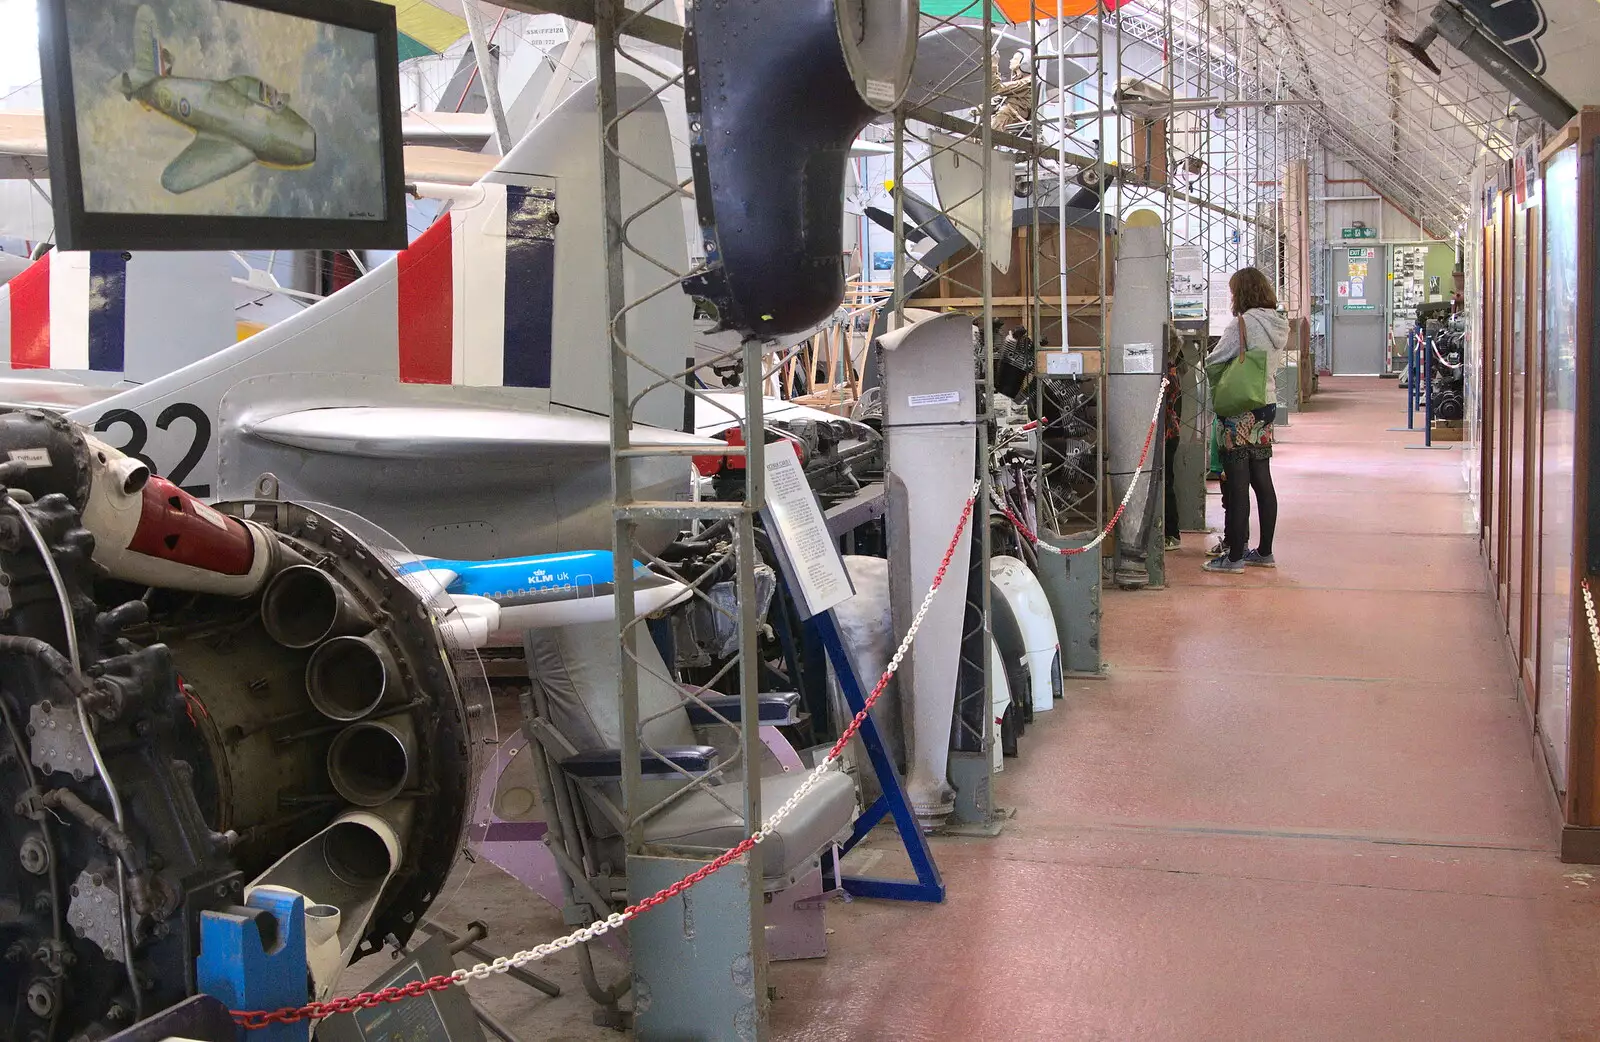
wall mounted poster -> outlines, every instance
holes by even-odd
[[[393,31],[394,8],[362,0],[327,5],[299,0],[44,0],[47,127],[51,137],[52,181],[65,180],[69,198],[56,200],[81,207],[66,224],[145,230],[160,219],[189,218],[196,222],[162,227],[169,238],[214,222],[255,221],[263,234],[279,236],[319,225],[325,235],[336,228],[371,241],[397,225],[404,236]],[[133,245],[102,241],[82,244],[98,248]]]

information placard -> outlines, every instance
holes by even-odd
[[[808,618],[833,608],[854,595],[853,587],[818,501],[807,480],[793,443],[786,439],[764,445],[765,503],[761,513],[803,618]]]

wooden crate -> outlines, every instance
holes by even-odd
[[[932,306],[952,306],[943,301],[977,298],[981,293],[983,273],[980,252],[967,245],[940,266],[938,276],[923,287],[911,301]],[[1068,227],[1066,233],[1068,273],[1066,290],[1069,298],[1097,297],[1100,291],[1099,260],[1102,255],[1093,227]],[[1011,265],[1008,272],[992,271],[991,293],[994,298],[1022,298],[1031,293],[1033,282],[1030,241],[1033,229],[1030,224],[1013,228]],[[1056,225],[1040,226],[1039,260],[1041,288],[1047,298],[1058,298],[1059,240]],[[1114,294],[1114,263],[1106,272],[1106,293]]]

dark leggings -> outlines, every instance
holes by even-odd
[[[1243,454],[1229,455],[1224,461],[1223,502],[1225,517],[1225,535],[1229,560],[1240,561],[1248,548],[1250,529],[1249,511],[1250,491],[1254,491],[1259,516],[1260,536],[1257,549],[1264,556],[1271,555],[1277,515],[1277,501],[1270,471],[1270,459],[1255,459]]]
[[[1175,481],[1176,460],[1180,439],[1176,438],[1167,438],[1165,444],[1165,470],[1164,474],[1165,496],[1165,536],[1169,538],[1178,538],[1181,534],[1177,493]]]

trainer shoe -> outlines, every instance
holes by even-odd
[[[1225,540],[1220,539],[1206,551],[1206,556],[1212,558],[1225,556],[1228,552],[1228,547]]]
[[[1164,542],[1164,549],[1169,552],[1178,550],[1181,546],[1181,538],[1176,536],[1167,536]]]
[[[1240,573],[1247,567],[1243,559],[1236,561],[1232,560],[1225,556],[1219,556],[1212,558],[1203,564],[1202,569],[1209,572]]]
[[[1249,549],[1244,556],[1243,563],[1247,566],[1269,568],[1275,568],[1276,564],[1274,556],[1270,554],[1263,555],[1256,549]]]

